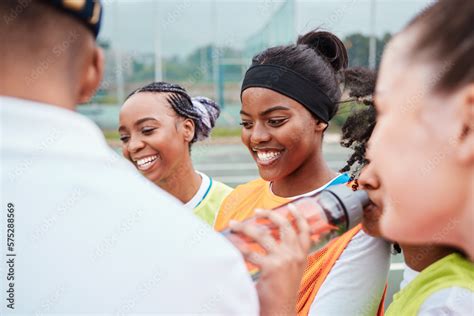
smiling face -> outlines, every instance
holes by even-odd
[[[178,117],[167,101],[168,94],[162,93],[141,92],[131,96],[123,105],[120,112],[120,126],[119,130],[122,143],[122,150],[124,157],[131,161],[140,172],[150,180],[159,185],[168,179],[189,158],[189,143],[195,131],[189,128],[190,121]]]
[[[455,95],[438,93],[432,89],[440,75],[434,66],[422,60],[411,62],[410,49],[416,39],[413,31],[405,31],[393,39],[384,53],[378,79],[375,98],[378,115],[377,124],[370,140],[370,156],[371,164],[384,186],[383,198],[384,212],[381,222],[383,235],[390,239],[408,243],[421,243],[451,240],[456,233],[460,214],[466,206],[472,185],[466,185],[466,177],[471,177],[473,172],[457,161],[458,140],[462,130],[462,120]]]
[[[269,89],[261,88],[247,88],[242,95],[242,107],[241,111],[242,129],[242,140],[249,150],[259,169],[260,176],[267,181],[281,180],[301,170],[312,167],[310,163],[314,163],[316,156],[321,154],[321,141],[325,123],[318,124],[309,111],[300,104],[292,99]]]

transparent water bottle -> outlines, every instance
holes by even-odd
[[[303,197],[294,200],[288,203],[273,209],[287,218],[296,229],[296,222],[290,211],[292,209],[303,215],[310,227],[312,245],[310,249],[311,253],[317,251],[325,245],[332,239],[341,235],[357,225],[361,222],[363,213],[363,208],[370,203],[367,193],[364,191],[353,191],[344,184],[332,186],[311,196]],[[227,229],[221,232],[241,251],[247,249],[261,253],[265,253],[265,250],[258,244],[246,236]],[[279,240],[279,228],[267,219],[263,218],[251,217],[244,222],[251,222],[265,226],[276,240]],[[259,274],[259,267],[249,262],[246,262],[249,271],[253,279],[256,280]]]

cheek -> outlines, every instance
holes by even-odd
[[[302,123],[298,125],[296,122],[292,122],[289,124],[287,124],[275,131],[274,135],[278,142],[285,146],[289,151],[293,151],[296,153],[301,153],[301,151],[311,146],[311,141],[315,135],[312,136],[307,124]]]
[[[130,160],[130,155],[128,150],[125,144],[122,143],[121,148],[123,157],[124,157],[129,160]]]
[[[247,147],[250,147],[250,131],[244,128],[242,128],[241,133],[241,140],[243,144]]]
[[[385,118],[374,133],[375,138],[371,148],[372,162],[385,188],[384,192],[383,201],[385,208],[381,223],[382,232],[386,238],[407,243],[423,243],[432,242],[447,223],[451,221],[453,212],[459,207],[456,202],[462,199],[459,192],[463,191],[460,180],[449,183],[445,180],[455,175],[456,171],[450,168],[450,155],[448,150],[443,156],[443,144],[437,141],[432,132],[427,126],[407,119],[407,124],[399,126]]]

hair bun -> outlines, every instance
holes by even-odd
[[[329,32],[323,31],[319,31],[316,30],[308,32],[307,34],[298,37],[297,45],[307,45],[328,61],[336,72],[337,72],[348,67],[348,58],[347,51],[342,41],[335,35]]]
[[[206,139],[209,135],[212,129],[215,125],[215,123],[220,114],[220,108],[218,104],[212,100],[206,97],[198,96],[191,99],[194,107],[197,109],[200,115],[199,126],[196,127],[196,140],[199,141]]]

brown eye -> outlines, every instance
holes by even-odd
[[[273,127],[277,127],[282,125],[289,119],[283,118],[285,119],[270,119],[268,120],[268,124]]]
[[[243,121],[238,124],[242,126],[246,129],[250,129],[252,127],[252,123],[251,122]]]
[[[128,141],[130,137],[127,135],[120,135],[120,139],[122,143],[124,143],[128,142]]]
[[[147,135],[151,135],[156,128],[144,128],[141,130],[142,134]]]

